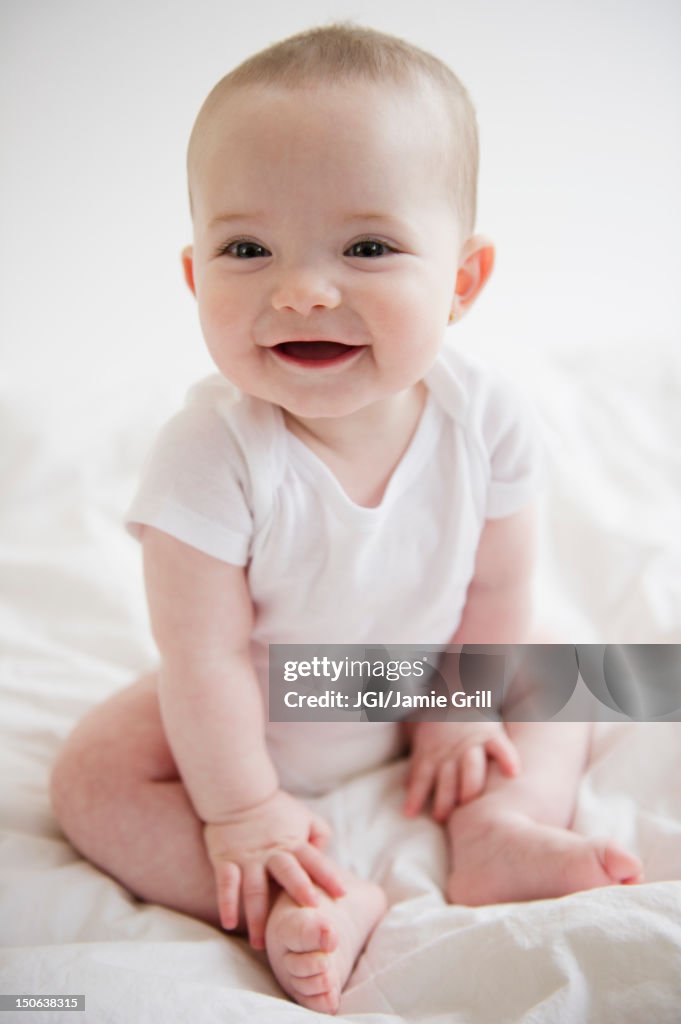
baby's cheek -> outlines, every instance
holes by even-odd
[[[245,309],[243,297],[235,294],[233,289],[219,288],[207,285],[198,293],[199,305],[199,315],[202,329],[209,348],[213,346],[220,346],[227,341],[233,342],[244,331]]]

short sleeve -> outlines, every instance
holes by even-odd
[[[519,391],[510,380],[496,372],[488,376],[479,398],[479,429],[490,467],[485,518],[502,518],[517,512],[537,495],[542,485],[544,457],[538,420],[528,398]]]
[[[145,525],[152,526],[217,559],[236,565],[246,565],[254,526],[247,496],[247,467],[241,446],[230,431],[227,421],[214,409],[196,402],[191,402],[163,427],[146,461],[139,487],[125,518],[126,528],[136,539],[140,539]]]

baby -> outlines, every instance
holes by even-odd
[[[465,904],[536,899],[640,878],[638,859],[608,841],[595,842],[569,831],[579,777],[587,755],[590,727],[581,723],[420,722],[268,723],[266,708],[269,643],[407,644],[518,643],[530,638],[537,450],[528,413],[503,380],[453,350],[445,329],[470,309],[491,274],[495,252],[487,239],[473,234],[478,149],[474,111],[457,77],[436,58],[400,40],[370,30],[342,25],[305,32],[256,55],[217,83],[198,115],[189,144],[188,169],[194,241],[182,254],[185,278],[197,301],[202,332],[219,374],[193,388],[185,408],[162,431],[130,513],[130,530],[141,539],[152,631],[161,655],[160,668],[92,711],[70,737],[53,771],[52,800],[62,828],[77,849],[139,896],[249,936],[253,948],[264,949],[280,985],[297,1003],[334,1013],[353,965],[387,905],[381,887],[341,869],[326,852],[331,829],[301,799],[408,751],[404,812],[414,816],[427,807],[446,828],[451,858],[447,900]]]

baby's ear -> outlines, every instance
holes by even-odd
[[[193,268],[193,247],[190,245],[183,248],[181,256],[183,269],[185,280],[192,293],[196,296]]]
[[[454,303],[459,315],[463,315],[477,298],[490,276],[494,265],[495,253],[494,247],[490,241],[483,236],[472,236],[465,244],[462,251],[455,288]]]

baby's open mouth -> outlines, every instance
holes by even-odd
[[[310,341],[290,341],[280,343],[274,346],[274,352],[289,362],[299,365],[315,366],[320,368],[341,363],[358,353],[364,346],[349,345],[340,342],[324,340],[312,340]]]
[[[294,358],[301,359],[317,360],[334,359],[352,350],[354,346],[332,341],[292,341],[280,343],[275,347],[279,352]]]

